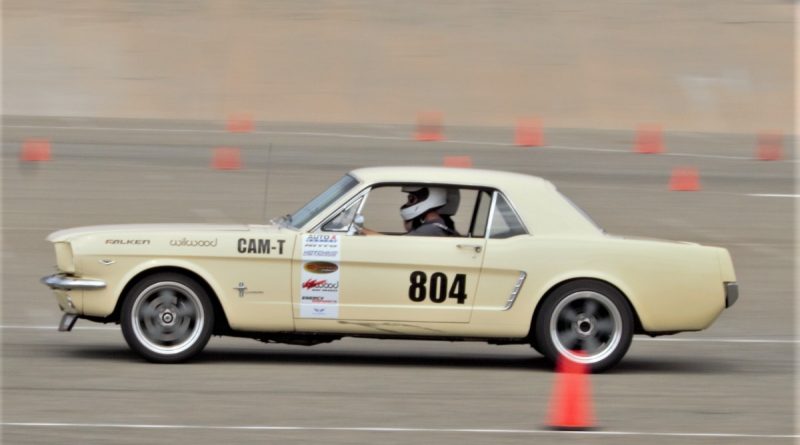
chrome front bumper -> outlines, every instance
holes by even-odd
[[[101,280],[96,280],[86,279],[68,276],[64,274],[56,274],[44,277],[40,281],[52,289],[73,290],[83,290],[102,289],[106,287],[106,283]]]
[[[58,332],[67,332],[71,331],[75,324],[79,316],[75,314],[64,313],[58,327]]]

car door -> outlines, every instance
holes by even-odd
[[[341,264],[341,297],[340,318],[344,320],[364,320],[465,323],[469,322],[482,264],[485,240],[449,237],[395,236],[380,236],[347,236],[342,239]]]
[[[360,215],[369,191],[365,191],[340,209],[314,232],[304,235],[295,257],[300,259],[295,277],[300,283],[295,301],[299,303],[295,311],[297,329],[317,329],[324,325],[314,321],[335,320],[344,325],[365,322],[432,322],[469,323],[479,280],[486,240],[482,238],[391,235],[362,236],[354,234],[349,223],[356,215]]]

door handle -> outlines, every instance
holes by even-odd
[[[480,253],[482,250],[482,246],[477,244],[457,244],[458,249],[473,249],[476,253]]]

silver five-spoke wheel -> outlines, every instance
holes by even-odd
[[[550,294],[541,307],[534,322],[535,341],[537,346],[546,357],[554,362],[560,357],[576,362],[586,364],[595,372],[607,369],[618,363],[625,354],[630,345],[633,332],[633,313],[625,297],[615,288],[605,283],[592,280],[578,280],[562,285]]]
[[[203,308],[197,295],[185,285],[175,282],[164,282],[153,284],[138,295],[133,307],[133,311],[135,318],[133,325],[134,333],[139,341],[148,345],[149,349],[165,354],[176,354],[185,350],[195,342],[202,331],[204,320]]]
[[[558,303],[550,320],[550,335],[554,340],[554,346],[560,354],[575,362],[590,363],[604,359],[613,352],[620,341],[622,332],[622,322],[620,312],[609,298],[599,293],[592,291],[579,291],[569,295]]]
[[[150,361],[173,362],[184,360],[201,351],[210,337],[213,320],[213,310],[204,289],[188,277],[175,274],[161,274],[148,277],[135,285],[127,295],[122,314],[122,327],[124,336],[131,347]]]

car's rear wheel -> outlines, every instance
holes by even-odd
[[[172,363],[187,360],[201,351],[207,343],[212,333],[214,321],[213,307],[206,291],[199,283],[189,277],[174,273],[163,273],[146,277],[132,287],[125,297],[121,315],[121,325],[124,338],[132,349],[151,362]]]
[[[626,298],[615,288],[605,283],[592,280],[576,280],[560,286],[550,294],[538,313],[535,322],[536,347],[551,361],[555,363],[561,356],[571,361],[586,364],[593,373],[606,370],[617,364],[627,352],[632,340],[634,320],[632,311]]]

